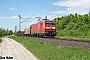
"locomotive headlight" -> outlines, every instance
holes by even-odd
[[[52,29],[55,29],[55,27],[52,27]]]
[[[49,29],[49,27],[46,27],[46,29]]]

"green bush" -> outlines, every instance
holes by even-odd
[[[0,28],[0,37],[9,36],[7,35],[12,35],[13,34],[12,30],[9,31],[8,29],[6,30],[2,28]]]
[[[0,44],[2,41],[1,36],[0,38]]]
[[[86,39],[90,38],[90,30],[89,32],[90,28],[90,15],[86,14],[85,15],[81,15],[76,13],[77,14],[71,14],[67,16],[64,16],[55,18],[56,21],[57,31],[58,32],[56,37],[64,37],[77,38],[86,38]],[[90,13],[90,12],[89,11],[89,13]]]

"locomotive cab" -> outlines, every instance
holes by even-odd
[[[45,35],[48,36],[53,36],[53,38],[56,34],[56,26],[55,22],[51,21],[45,21]]]

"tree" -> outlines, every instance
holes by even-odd
[[[13,31],[11,29],[9,32],[8,28],[6,31],[4,28],[0,28],[0,37],[11,35],[13,34]]]
[[[90,17],[90,10],[88,14],[89,14]]]
[[[12,35],[13,33],[13,31],[11,29],[9,32],[9,35]]]
[[[56,22],[56,24],[58,32],[61,32],[56,35],[62,35],[65,36],[63,35],[68,36],[75,36],[75,34],[78,38],[79,37],[81,36],[85,38],[86,36],[90,36],[90,35],[87,35],[88,32],[90,32],[89,29],[90,31],[90,10],[88,14],[81,15],[76,13],[74,14],[70,14],[67,16],[62,16],[61,18],[59,17],[55,18]],[[69,32],[70,32],[70,33],[69,34]],[[71,34],[73,35],[70,35]]]

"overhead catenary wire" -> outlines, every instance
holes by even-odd
[[[20,23],[26,22],[28,22],[26,21],[32,17],[29,17],[27,18],[23,21]]]
[[[45,7],[43,6],[46,6],[49,2],[51,0],[49,0],[39,8],[32,14],[30,15],[32,15],[40,11],[41,13],[41,9]],[[56,1],[57,0],[55,0],[55,1]]]
[[[31,15],[35,14],[34,15],[38,12],[41,12],[42,9],[45,9],[45,6],[47,7],[49,6],[46,6],[49,2],[51,0],[48,1],[38,9]],[[32,21],[36,19],[37,18],[33,18]],[[53,2],[58,1],[56,0]],[[42,19],[42,18],[41,17],[41,19]]]
[[[45,12],[41,14],[40,13],[40,17],[42,15],[48,16],[44,14],[50,14],[48,12],[52,10],[58,6],[55,6],[54,4],[54,6],[50,8]],[[76,1],[77,0],[72,0],[74,1],[68,0],[67,0],[62,3],[61,4],[61,5],[67,3],[69,1],[71,1],[70,3],[66,4],[68,5]],[[62,2],[64,0],[60,1]],[[60,3],[61,2],[57,3],[60,4]],[[35,19],[34,17],[33,21]],[[61,6],[61,8],[62,8],[62,7]]]
[[[77,0],[73,0],[73,1],[67,4],[68,5],[76,1]],[[61,4],[68,3],[66,2],[71,0],[69,0],[68,0],[63,3]],[[48,15],[49,13],[44,12]],[[55,7],[52,7],[53,10]],[[60,9],[63,8],[62,6]],[[60,3],[59,1],[58,5]],[[35,18],[32,20],[33,21]],[[51,11],[51,8],[50,9]]]
[[[89,4],[90,4],[90,1],[86,2],[78,6],[71,9],[70,8],[70,12],[71,10],[75,10],[83,7]]]
[[[28,18],[30,17],[26,18],[20,16],[20,19],[25,19],[25,20],[21,22],[20,20],[19,24],[21,28],[21,23],[26,22],[30,22],[34,20],[34,19],[30,21],[26,21],[32,17]],[[48,1],[46,3],[37,10],[35,10],[37,11],[32,14],[32,15],[39,11],[43,6],[47,5]],[[20,27],[19,30],[21,30]]]
[[[50,19],[56,17],[65,13],[69,11],[72,11],[83,7],[90,4],[90,1],[86,2],[82,4],[71,9],[61,13],[62,14],[59,14],[49,18]]]
[[[57,7],[55,5],[53,6],[43,13],[40,14],[40,16],[47,13]],[[68,1],[70,0],[67,0],[62,3],[61,4],[61,5],[67,2]],[[64,0],[60,1],[62,2]],[[61,2],[57,3],[60,4],[60,3]]]
[[[56,8],[55,4],[54,6],[50,8],[46,11],[44,13],[40,14],[40,16],[43,15],[47,16],[45,14],[54,9],[55,8]],[[61,5],[69,1],[71,0],[67,0],[62,3],[61,4]],[[32,21],[36,19],[34,17],[34,19]],[[53,1],[55,2],[57,0]],[[64,0],[60,1],[62,2]],[[61,2],[57,3],[60,4],[60,3]],[[48,3],[44,4],[47,5],[47,4]],[[44,6],[43,4],[42,8]],[[40,10],[41,10],[41,9],[40,8]],[[36,12],[37,12],[37,11],[36,10]],[[34,12],[34,14],[35,14],[35,13]]]
[[[69,3],[64,6],[69,5],[75,2],[77,0],[74,0]],[[65,7],[61,7],[58,9],[63,9]],[[46,13],[46,15],[49,15],[51,13]],[[59,10],[54,10],[57,11]],[[66,1],[65,3],[67,3]]]
[[[58,16],[70,11],[76,10],[81,8],[90,4],[90,1],[86,2],[82,4],[72,8],[59,14],[51,17],[48,19],[51,19]],[[48,10],[45,12],[44,12],[47,16],[49,13],[48,12],[52,10],[53,11],[55,7],[51,7],[53,8],[50,8],[50,10]],[[73,0],[73,1],[67,4],[65,5],[67,5],[71,4],[77,0]],[[35,19],[37,18],[34,18],[34,19],[30,19],[32,20],[28,22],[28,23],[33,21]],[[63,7],[60,7],[61,10]],[[65,3],[67,3],[66,1]],[[63,2],[63,4],[64,4],[64,3]]]
[[[42,8],[49,3],[50,0],[48,1],[38,9],[32,14],[31,13],[32,17],[34,13],[34,16],[36,12],[37,13],[40,9],[40,12]],[[30,22],[36,19],[34,17]],[[55,1],[56,1],[57,0],[55,0]]]

